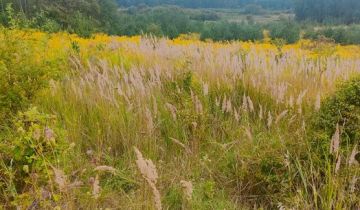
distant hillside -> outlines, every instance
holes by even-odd
[[[250,4],[256,4],[260,5],[265,8],[272,9],[288,9],[293,8],[293,0],[195,0],[197,1],[191,0],[117,0],[120,6],[127,7],[131,6],[144,5],[153,6],[165,4],[177,5],[179,6],[191,8],[228,8],[239,7],[244,6]]]

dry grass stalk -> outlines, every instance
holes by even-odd
[[[355,145],[349,158],[349,159],[348,163],[350,167],[352,165],[356,163],[357,163],[357,162],[356,158],[355,158],[358,153],[357,149],[357,145]]]
[[[288,111],[289,110],[284,110],[284,111],[280,113],[277,117],[275,121],[275,124],[278,124],[280,121],[282,119],[287,115]]]
[[[244,111],[248,111],[248,103],[247,98],[244,93],[243,97],[243,101],[242,108]]]
[[[99,179],[99,175],[95,175],[97,176],[92,180],[91,179],[92,189],[92,194],[95,199],[97,199],[99,197],[101,188],[99,184],[100,183]]]
[[[339,172],[341,164],[341,158],[342,160],[341,155],[339,155],[337,159],[337,160],[335,168],[335,174],[337,174]]]
[[[203,107],[201,102],[197,96],[195,95],[194,94],[193,101],[193,102],[195,106],[195,110],[197,114],[202,114],[203,112]]]
[[[245,127],[245,133],[247,137],[248,137],[250,141],[253,141],[253,136],[251,131],[249,127]]]
[[[226,111],[227,113],[231,113],[232,111],[232,103],[230,99],[229,99],[226,104]]]
[[[263,110],[262,105],[259,105],[259,119],[262,120],[263,118]]]
[[[170,112],[174,121],[175,120],[177,119],[177,110],[175,106],[169,103],[166,103],[165,105]]]
[[[240,118],[240,116],[237,110],[234,108],[234,116],[236,121],[239,122]]]
[[[254,112],[254,106],[252,101],[250,97],[248,96],[247,95],[247,100],[249,107],[250,112]]]
[[[340,133],[339,124],[336,125],[336,130],[333,136],[332,136],[330,148],[330,153],[333,154],[335,153],[337,155],[339,150],[340,142]]]
[[[189,147],[182,143],[178,140],[174,138],[170,137],[170,138],[172,141],[173,142],[178,145],[184,149],[185,149],[185,151],[189,154],[191,154],[192,153]]]
[[[156,168],[152,161],[148,159],[144,159],[142,154],[135,146],[134,149],[137,158],[136,162],[137,166],[143,177],[146,180],[153,192],[155,206],[157,210],[161,210],[162,209],[161,198],[160,193],[156,187],[158,176]]]

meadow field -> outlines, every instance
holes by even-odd
[[[203,42],[195,35],[184,35],[172,40],[147,36],[122,37],[98,34],[86,39],[66,33],[47,33],[30,30],[13,30],[0,28],[0,209],[220,209],[360,209],[359,155],[360,127],[360,46],[353,45],[341,46],[325,39],[315,41],[303,40],[287,46],[280,41],[266,39],[256,42]]]

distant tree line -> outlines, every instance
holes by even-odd
[[[296,16],[298,20],[312,20],[324,23],[345,23],[347,24],[356,22],[360,22],[360,0],[296,0],[295,5],[295,10]]]
[[[117,0],[120,6],[126,7],[142,5],[155,6],[168,4],[169,5],[176,5],[189,8],[231,8],[242,7],[249,4],[256,4],[268,9],[289,9],[293,7],[293,0]]]
[[[289,43],[293,43],[300,39],[301,30],[305,38],[316,39],[323,36],[342,44],[359,44],[360,26],[335,27],[331,25],[315,30],[315,25],[308,22],[303,23],[288,19],[283,19],[266,23],[256,23],[251,16],[262,12],[257,4],[249,4],[252,0],[241,0],[248,5],[243,8],[243,12],[248,14],[248,18],[241,22],[231,22],[222,20],[218,13],[208,10],[193,10],[189,11],[176,6],[168,6],[150,7],[138,5],[119,9],[116,0],[0,0],[0,24],[6,27],[15,28],[35,28],[49,32],[66,31],[88,37],[95,33],[106,33],[112,35],[129,35],[150,34],[162,37],[177,38],[180,34],[197,33],[203,40],[210,39],[217,41],[237,40],[248,41],[262,40],[266,29],[271,39],[281,39]],[[343,21],[350,23],[358,21],[357,13],[350,9],[347,15],[316,12],[322,8],[317,6],[324,0],[297,0],[296,5],[297,19],[302,20],[307,19],[321,21],[332,18],[339,18]],[[340,11],[345,11],[346,5],[350,6],[350,1],[355,9],[359,3],[352,0],[342,0],[342,7],[332,0],[327,0],[331,3],[325,11],[335,11],[334,5],[338,5]],[[224,4],[238,1],[204,1],[195,2],[219,2]],[[132,4],[140,3],[144,1],[131,0]],[[266,0],[259,0],[256,2],[266,2]],[[186,3],[188,1],[184,0],[180,2]],[[152,1],[158,3],[163,1]]]
[[[78,34],[85,37],[97,32],[102,32],[117,35],[129,35],[150,34],[158,36],[163,36],[171,38],[177,38],[180,34],[193,33],[199,33],[202,40],[209,39],[217,41],[234,40],[253,41],[263,39],[263,32],[264,28],[269,28],[274,36],[284,38],[289,42],[293,42],[297,40],[289,39],[283,34],[289,33],[289,28],[284,29],[283,24],[274,24],[270,26],[255,23],[251,20],[238,23],[234,23],[220,20],[216,13],[205,11],[199,11],[195,13],[188,13],[184,10],[178,7],[171,6],[163,7],[131,7],[125,10],[118,11],[114,0],[83,0],[85,1],[71,0],[56,1],[48,0],[24,0],[18,1],[2,0],[8,4],[1,4],[1,23],[7,27],[28,28],[36,28],[50,32],[62,31],[63,30]]]
[[[177,37],[181,34],[192,33],[199,33],[202,40],[211,39],[215,41],[228,41],[233,40],[250,41],[262,40],[264,37],[264,30],[269,30],[271,38],[279,38],[283,39],[288,43],[296,42],[300,37],[300,28],[298,24],[292,20],[284,19],[266,24],[257,23],[250,18],[249,20],[240,22],[231,22],[220,20],[217,15],[207,11],[205,11],[195,14],[189,14],[179,7],[159,7],[151,8],[147,7],[141,8],[134,8],[132,7],[121,13],[119,22],[120,28],[119,33],[124,35],[151,34],[173,38]]]

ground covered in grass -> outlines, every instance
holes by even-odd
[[[274,209],[360,209],[358,150],[360,135],[360,46],[340,46],[321,40],[314,42],[303,40],[293,45],[271,44],[266,40],[257,43],[241,42],[219,43],[201,42],[192,36],[182,36],[176,40],[158,39],[150,37],[114,37],[99,35],[86,39],[64,33],[48,34],[38,32],[1,29],[0,41],[0,202],[4,209],[18,207],[22,209]]]

